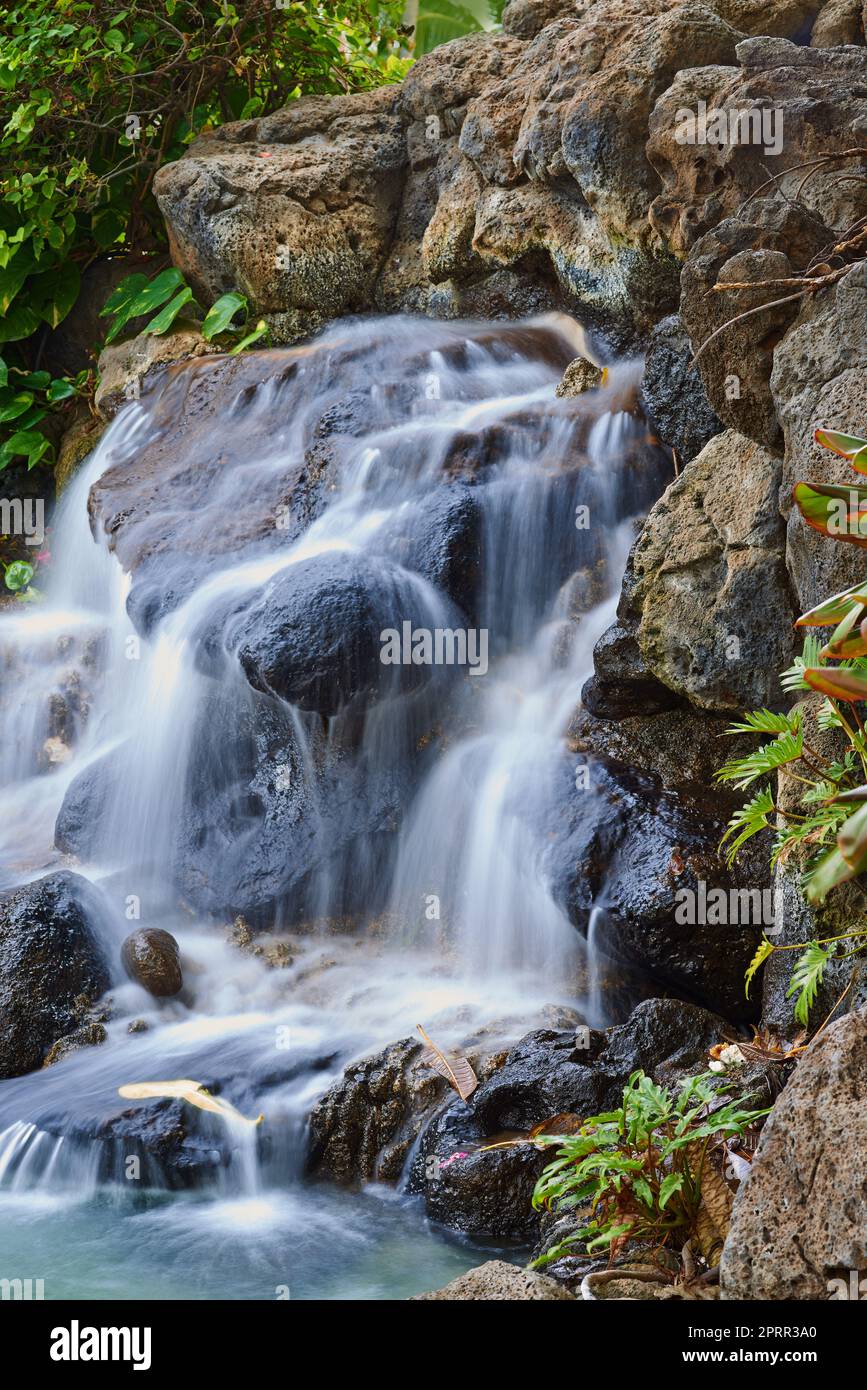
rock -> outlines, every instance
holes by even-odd
[[[569,747],[572,752],[615,761],[649,774],[667,790],[700,800],[711,794],[717,801],[726,794],[722,788],[710,789],[722,761],[747,754],[755,748],[755,740],[748,737],[728,737],[724,744],[719,742],[731,724],[731,718],[716,717],[688,706],[647,714],[628,714],[621,719],[597,718],[587,708],[579,708],[574,714],[568,730]],[[732,808],[741,801],[740,793],[732,797]]]
[[[822,151],[850,148],[852,132],[865,117],[865,98],[860,93],[867,66],[867,55],[862,48],[808,48],[777,37],[754,37],[737,44],[736,66],[710,66],[700,63],[685,64],[655,106],[649,125],[648,159],[661,171],[663,190],[650,208],[650,221],[679,259],[685,258],[696,241],[719,223],[738,215],[744,202],[769,181],[769,162],[781,155],[780,137],[784,138],[785,168],[794,172],[765,194],[781,204],[800,190],[800,206],[829,229],[847,227],[863,210],[866,195],[856,184],[837,182],[838,165],[821,170],[803,188],[803,171],[794,167]],[[682,111],[695,111],[700,99],[706,102],[708,112],[764,109],[775,113],[775,124],[765,124],[761,138],[724,141],[691,139]],[[754,206],[739,214],[752,222]],[[782,172],[770,164],[770,174]]]
[[[675,450],[681,466],[695,457],[714,436],[722,431],[723,426],[711,407],[700,375],[696,369],[690,369],[693,348],[677,314],[662,319],[653,331],[645,358],[642,394],[649,415],[662,441]]]
[[[832,47],[865,42],[865,34],[862,7],[862,0],[829,0],[822,8],[814,24],[810,40],[811,47]]]
[[[819,425],[858,435],[865,432],[864,394],[867,389],[867,350],[864,339],[864,296],[867,289],[867,267],[862,263],[850,270],[837,285],[805,303],[795,324],[775,351],[771,390],[785,436],[785,453],[779,502],[787,521],[787,562],[800,612],[861,580],[865,569],[864,552],[858,545],[824,537],[805,524],[792,500],[792,490],[797,480],[857,484],[859,477],[848,463],[815,443],[813,433]]]
[[[480,580],[483,510],[478,489],[457,483],[434,488],[416,507],[404,509],[399,521],[387,536],[388,552],[405,568],[422,576],[472,621],[476,614]]]
[[[664,187],[650,208],[650,222],[676,256],[687,259],[682,278],[681,317],[696,350],[720,327],[747,310],[787,297],[773,287],[709,293],[715,282],[749,284],[792,277],[867,211],[863,162],[847,162],[847,177],[841,180],[837,162],[815,168],[807,180],[801,166],[821,152],[847,149],[867,116],[863,86],[867,70],[867,54],[863,47],[806,48],[775,37],[749,38],[737,46],[738,67],[692,67],[680,72],[653,109],[647,155],[662,176]],[[775,348],[798,312],[799,302],[790,300],[725,328],[699,363],[712,408],[727,425],[773,448],[779,447],[780,432],[768,384]],[[703,101],[709,113],[771,112],[775,123],[764,128],[761,140],[691,141],[683,112],[695,112]],[[786,165],[778,172],[768,164],[784,135]]]
[[[539,845],[543,872],[554,897],[583,935],[593,926],[593,949],[640,972],[661,987],[738,1021],[756,1015],[756,1004],[744,998],[743,975],[758,942],[768,880],[767,855],[759,849],[744,857],[731,874],[717,853],[731,801],[712,797],[698,802],[663,791],[658,781],[623,765],[582,758],[583,782],[577,784],[575,757],[565,757],[547,786],[524,790],[519,813]],[[715,920],[721,915],[702,906],[713,888],[726,895],[725,922]],[[749,899],[737,896],[740,889],[753,891]]]
[[[439,1290],[414,1296],[408,1301],[503,1301],[572,1301],[574,1296],[560,1284],[543,1274],[499,1260],[492,1260],[455,1279]]]
[[[83,1047],[98,1046],[105,1042],[107,1038],[107,1032],[102,1022],[91,1022],[60,1039],[50,1048],[43,1063],[43,1067],[49,1067],[80,1051]]]
[[[867,1115],[863,1102],[867,1079],[867,1011],[861,1009],[830,1024],[800,1061],[765,1125],[748,1177],[739,1188],[721,1261],[721,1297],[725,1300],[822,1300],[848,1298],[852,1270],[857,1281],[867,1268],[867,1197],[863,1177],[863,1155],[867,1141]]]
[[[537,1238],[541,1219],[531,1206],[533,1187],[552,1154],[528,1146],[494,1149],[484,1147],[511,1136],[525,1137],[530,1129],[555,1115],[567,1113],[589,1116],[616,1106],[630,1074],[640,1066],[661,1085],[705,1064],[708,1048],[719,1039],[725,1026],[721,1019],[691,1005],[656,999],[639,1004],[624,1024],[601,1032],[538,1030],[521,1039],[466,1103],[453,1099],[437,1112],[424,1130],[412,1164],[409,1190],[423,1192],[428,1216],[442,1224],[471,1234],[491,1233],[501,1238]]]
[[[149,378],[162,369],[183,360],[214,354],[215,348],[203,338],[196,325],[177,319],[170,333],[159,336],[143,333],[105,347],[99,357],[99,383],[95,395],[95,406],[104,420],[110,420],[125,403],[139,398]]]
[[[375,280],[387,250],[403,184],[406,157],[402,119],[396,109],[397,89],[389,86],[339,97],[306,97],[265,118],[228,123],[195,141],[180,160],[161,166],[153,188],[168,227],[172,255],[205,307],[231,289],[247,295],[257,314],[268,317],[279,339],[287,341],[304,336],[332,318],[370,307]]]
[[[141,928],[130,934],[124,941],[121,950],[121,958],[126,973],[156,998],[170,997],[179,993],[183,985],[178,943],[170,933],[160,929]]]
[[[448,1091],[447,1082],[423,1059],[424,1048],[417,1039],[406,1038],[348,1066],[312,1110],[309,1119],[308,1168],[324,1178],[346,1184],[374,1180],[397,1181],[423,1127]],[[474,1040],[458,1050],[469,1059],[479,1077],[484,1077],[503,1060],[495,1042],[486,1045]]]
[[[594,675],[585,684],[581,692],[582,703],[593,716],[599,719],[615,721],[636,715],[651,715],[680,707],[685,701],[653,676],[643,659],[638,643],[638,625],[633,615],[628,612],[627,581],[625,577],[623,595],[618,611],[618,620],[603,633],[594,649]]]
[[[784,702],[778,675],[792,657],[792,614],[783,556],[782,522],[776,509],[781,467],[771,454],[743,436],[728,431],[714,438],[671,485],[650,513],[631,556],[635,583],[629,600],[639,619],[637,639],[646,667],[662,683],[703,710],[733,712],[760,706],[780,707]]]
[[[403,622],[428,630],[457,626],[445,604],[438,612],[435,596],[408,572],[371,557],[340,551],[329,551],[288,566],[247,606],[229,616],[222,639],[228,650],[235,651],[251,686],[263,692],[273,693],[301,709],[331,716],[357,698],[370,699],[419,687],[432,675],[431,665],[394,665],[383,662],[385,631],[403,632]]]
[[[61,439],[54,471],[54,479],[56,492],[59,497],[77,471],[79,464],[91,453],[98,443],[102,433],[100,422],[94,419],[90,412],[83,405],[76,407]]]
[[[109,974],[99,940],[102,904],[99,894],[84,878],[61,870],[4,895],[0,901],[0,1078],[22,1075],[41,1066],[55,1043],[77,1030],[89,1006],[109,987]]]
[[[741,312],[781,296],[770,295],[766,289],[733,293],[712,293],[715,283],[750,283],[767,278],[789,278],[817,252],[829,235],[821,222],[807,210],[770,200],[757,200],[750,204],[749,219],[727,218],[695,243],[682,273],[681,317],[697,353],[713,334]],[[797,303],[789,302],[727,327],[700,357],[698,364],[711,405],[724,424],[780,453],[781,431],[770,387],[775,348],[797,315]]]
[[[603,380],[603,370],[584,358],[578,357],[573,360],[566,369],[562,380],[556,390],[556,396],[561,397],[567,397],[576,396],[599,386]]]

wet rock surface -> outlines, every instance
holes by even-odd
[[[121,950],[121,961],[128,976],[144,987],[149,993],[158,998],[170,997],[179,993],[183,986],[183,981],[178,944],[168,931],[152,928],[142,928],[130,934],[124,941]]]
[[[76,1031],[92,1002],[105,992],[111,980],[99,938],[103,902],[90,884],[79,876],[61,870],[0,898],[0,1078],[18,1076],[40,1067],[55,1042]]]

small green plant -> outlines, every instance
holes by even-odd
[[[685,1079],[676,1091],[658,1085],[640,1069],[629,1078],[620,1108],[591,1117],[571,1136],[541,1136],[534,1142],[560,1146],[556,1158],[544,1170],[535,1188],[532,1205],[562,1213],[586,1208],[589,1219],[535,1262],[538,1267],[575,1252],[575,1245],[585,1245],[588,1253],[608,1248],[613,1258],[626,1241],[641,1239],[662,1245],[675,1238],[682,1246],[696,1231],[703,1200],[703,1188],[710,1150],[730,1137],[739,1136],[769,1112],[744,1109],[739,1101],[724,1098],[728,1086],[709,1072]]]
[[[800,847],[804,855],[802,882],[807,899],[819,904],[831,890],[867,871],[867,746],[863,707],[867,700],[867,584],[865,580],[816,606],[797,620],[797,628],[834,627],[826,643],[808,634],[801,657],[782,676],[783,687],[791,693],[812,690],[825,696],[817,719],[819,731],[838,730],[845,745],[837,758],[829,759],[806,741],[801,714],[755,710],[730,727],[727,733],[772,735],[748,756],[729,760],[716,775],[742,791],[787,765],[802,788],[796,810],[781,807],[770,784],[761,788],[732,816],[723,840],[730,864],[750,837],[773,828],[772,867]],[[794,1017],[805,1027],[829,963],[853,957],[867,949],[867,922],[853,924],[852,930],[805,943],[775,944],[764,937],[746,973],[746,990],[767,958],[779,951],[798,951],[787,996],[795,996]],[[823,535],[867,549],[867,486],[798,482],[793,496],[806,522]],[[849,461],[858,473],[867,474],[867,440],[820,428],[815,435],[817,442]]]
[[[153,314],[142,330],[146,334],[160,336],[168,333],[181,311],[201,312],[181,272],[172,267],[150,277],[142,272],[133,273],[120,282],[99,312],[101,317],[110,317],[112,321],[105,339],[106,346],[114,342],[133,320]],[[271,338],[265,320],[259,320],[251,331],[247,328],[248,302],[245,296],[234,291],[223,295],[213,304],[205,316],[200,331],[208,342],[223,338],[223,345],[234,354],[241,352],[263,337]],[[242,315],[240,325],[234,322],[238,315]]]

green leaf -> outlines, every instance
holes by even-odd
[[[99,312],[100,317],[108,316],[117,312],[133,301],[140,292],[148,283],[148,275],[138,272],[124,278],[116,287]]]
[[[797,732],[782,734],[772,742],[764,745],[745,757],[731,760],[723,765],[715,775],[718,780],[731,782],[739,789],[744,789],[759,777],[764,776],[782,766],[800,759],[803,747],[803,732],[799,727]]]
[[[217,300],[208,312],[202,326],[202,335],[208,342],[228,328],[234,316],[240,311],[247,311],[248,302],[245,296],[232,292],[223,295]]]
[[[748,999],[751,983],[757,972],[774,951],[774,945],[765,938],[763,938],[745,973],[745,994]]]
[[[28,305],[15,302],[0,321],[0,342],[17,341],[30,337],[40,325],[40,316]]]
[[[32,392],[25,391],[17,393],[5,404],[0,407],[0,423],[11,421],[24,414],[32,404],[34,398]]]
[[[733,863],[741,847],[748,840],[762,831],[771,828],[769,817],[776,813],[772,790],[767,787],[760,791],[749,801],[732,815],[720,844],[720,850],[731,839],[726,852],[726,858],[729,865]]]
[[[15,592],[25,589],[32,579],[34,574],[34,567],[27,561],[15,561],[6,567],[5,574],[5,585],[10,591]]]
[[[744,715],[744,722],[731,724],[725,733],[736,734],[753,732],[770,733],[796,733],[800,725],[800,718],[798,714],[790,715],[770,711],[766,709],[749,712]]]
[[[798,482],[793,491],[794,499],[805,521],[824,536],[863,547],[867,547],[867,488],[858,485],[844,486],[839,485]]]
[[[263,337],[269,334],[269,329],[265,320],[259,320],[254,329],[243,337],[239,341],[231,350],[230,355],[237,355],[245,350]]]
[[[827,626],[839,623],[847,614],[852,604],[867,605],[867,579],[831,597],[799,617],[796,622],[795,627],[816,626]]]
[[[849,459],[867,447],[867,441],[857,436],[852,436],[820,427],[815,431],[814,436],[816,442],[842,457]]]
[[[658,1207],[660,1211],[664,1211],[667,1204],[672,1196],[683,1189],[685,1177],[684,1173],[669,1173],[663,1180],[659,1189]]]
[[[169,302],[154,319],[149,322],[144,332],[148,334],[157,335],[164,334],[172,324],[185,304],[193,300],[193,292],[188,286],[184,286]]]
[[[75,395],[75,386],[68,380],[60,378],[51,381],[46,391],[47,399],[51,404],[56,404]]]

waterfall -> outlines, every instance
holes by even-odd
[[[308,1224],[302,1246],[344,1224],[345,1196],[300,1198],[303,1115],[348,1060],[409,1033],[423,1017],[446,1043],[472,1021],[496,1020],[515,1038],[546,1002],[588,1007],[585,946],[546,878],[544,845],[531,809],[564,760],[564,735],[600,634],[612,619],[635,516],[659,491],[659,464],[633,405],[638,365],[616,364],[605,387],[577,398],[557,398],[556,387],[581,335],[576,325],[555,316],[521,325],[437,323],[403,317],[336,324],[308,346],[265,353],[257,384],[222,396],[199,476],[181,471],[107,535],[99,498],[123,489],[184,408],[187,376],[177,368],[119,414],[60,502],[54,520],[52,573],[42,602],[0,616],[0,753],[6,814],[0,829],[0,886],[6,891],[65,866],[89,880],[105,905],[103,940],[113,978],[107,1041],[46,1069],[0,1083],[0,1221],[26,1199],[57,1200],[73,1245],[84,1217],[111,1194],[147,1250],[165,1245],[181,1270],[211,1230],[268,1229],[263,1258],[279,1279],[278,1241]],[[369,661],[363,685],[346,693],[357,672],[334,659],[336,697],[324,684],[333,653],[314,651],[300,672],[250,654],[251,634],[278,621],[296,586],[316,574],[331,575],[383,622],[397,659]],[[244,1114],[266,1113],[261,1131],[187,1115],[193,1145],[188,1192],[147,1153],[133,1182],[124,1166],[143,1153],[116,1092],[123,1082],[178,1077],[220,1086]],[[166,928],[180,941],[186,984],[178,998],[156,1002],[121,972],[118,947],[138,923]],[[285,520],[285,480],[310,467],[311,440],[330,449],[307,516]],[[233,917],[284,942],[284,969],[230,939]],[[396,1240],[402,1219],[369,1199],[357,1236],[362,1263],[377,1221]]]

